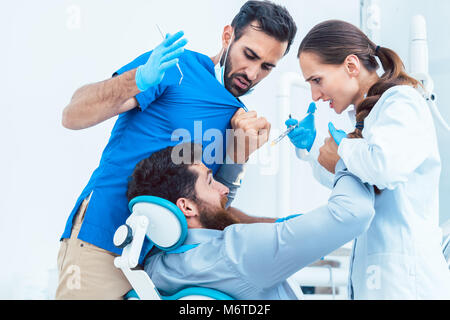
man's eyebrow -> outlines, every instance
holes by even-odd
[[[248,50],[254,57],[255,58],[259,60],[261,59],[258,55],[258,54],[248,47],[245,47],[245,50]],[[265,62],[263,63],[266,65],[272,67],[276,67],[276,65],[271,63]]]
[[[258,54],[248,47],[245,47],[246,50],[250,51],[251,54],[257,59],[261,59],[258,55]]]

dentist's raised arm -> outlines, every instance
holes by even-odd
[[[138,103],[135,97],[139,93],[159,84],[162,80],[165,74],[166,70],[176,65],[179,57],[182,53],[187,42],[183,37],[184,33],[181,31],[171,36],[167,35],[163,42],[154,49],[147,62],[135,69],[123,73],[110,79],[95,83],[86,85],[78,89],[74,94],[70,102],[63,111],[62,120],[62,125],[67,128],[74,130],[88,128],[136,107]]]

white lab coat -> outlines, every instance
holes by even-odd
[[[409,86],[397,86],[386,90],[365,120],[363,132],[364,139],[343,139],[339,146],[338,153],[349,170],[364,182],[377,186],[383,192],[375,198],[375,216],[368,230],[355,239],[350,263],[349,290],[350,299],[450,299],[450,273],[441,249],[442,233],[439,227],[439,180],[441,165],[434,123],[427,104],[418,91]],[[317,158],[323,139],[317,138],[310,152],[296,149],[298,158],[311,162],[315,178],[324,185],[330,187],[333,175],[318,164]],[[349,116],[354,119],[354,113]]]

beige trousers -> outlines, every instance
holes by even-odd
[[[59,278],[55,299],[69,299],[73,300],[84,299],[105,299],[109,300],[120,299],[132,288],[122,271],[114,266],[114,259],[117,255],[81,240],[77,239],[88,203],[88,201],[84,200],[78,212],[75,216],[70,239],[63,239],[61,242],[57,260]]]

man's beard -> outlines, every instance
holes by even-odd
[[[209,229],[222,230],[230,225],[235,224],[240,222],[225,209],[225,205],[227,201],[226,196],[221,202],[221,206],[213,206],[200,199],[197,199],[197,205],[200,213],[199,218],[200,222],[204,228]]]
[[[246,74],[242,73],[238,73],[228,76],[228,71],[232,70],[232,66],[230,56],[229,54],[225,62],[224,77],[224,87],[231,93],[236,97],[239,97],[245,94],[252,88],[253,84],[253,82],[248,79]],[[244,89],[240,88],[233,83],[233,79],[237,77],[240,77],[246,80],[249,85],[246,89]],[[229,48],[230,52],[232,47]]]

